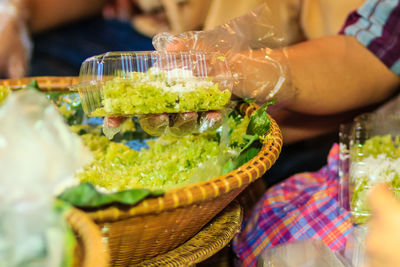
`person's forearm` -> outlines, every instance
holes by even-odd
[[[340,124],[351,122],[353,118],[359,114],[372,111],[377,106],[370,106],[365,108],[337,114],[329,115],[315,115],[303,114],[286,110],[281,110],[277,113],[271,115],[277,122],[282,132],[284,143],[288,144],[315,137],[332,132],[338,131]]]
[[[32,32],[35,33],[54,27],[82,18],[95,14],[100,12],[106,0],[26,0],[29,16],[29,26]]]
[[[356,40],[352,37],[346,36],[332,36],[305,42],[288,48],[287,50],[291,73],[292,81],[296,94],[292,101],[287,108],[293,111],[317,115],[332,114],[346,111],[370,105],[382,101],[391,95],[399,84],[400,80],[398,76],[391,72],[383,63]]]

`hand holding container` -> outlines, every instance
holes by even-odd
[[[85,113],[90,116],[128,116],[167,113],[182,113],[196,111],[220,110],[224,108],[229,102],[234,81],[225,58],[215,53],[206,53],[190,51],[182,52],[149,51],[141,52],[111,52],[89,58],[83,62],[80,72],[79,83],[73,88],[79,91]]]

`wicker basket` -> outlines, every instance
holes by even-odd
[[[111,254],[111,266],[125,266],[136,264],[172,250],[193,236],[207,223],[223,209],[241,192],[252,182],[260,177],[274,164],[280,153],[282,145],[282,136],[278,126],[275,121],[271,118],[271,128],[260,152],[251,160],[237,169],[225,175],[220,176],[208,181],[199,183],[168,191],[161,197],[145,200],[133,207],[120,206],[116,205],[104,209],[87,212],[91,219],[100,226],[103,236],[107,239]],[[28,78],[16,80],[8,80],[0,81],[0,85],[5,85],[15,89],[29,83],[32,79],[36,79],[41,87],[45,90],[65,90],[78,80],[72,77],[38,77],[40,78]],[[242,113],[249,115],[255,110],[256,106],[242,106]]]
[[[89,217],[83,212],[77,209],[73,208],[68,210],[66,214],[66,219],[68,223],[71,227],[77,239],[77,245],[74,251],[73,265],[77,267],[104,267],[108,266],[110,258],[108,247],[103,243],[101,233],[99,229],[95,223],[91,221]]]
[[[154,266],[162,266],[166,267],[179,266],[190,266],[202,262],[215,254],[227,245],[240,230],[241,224],[243,217],[243,211],[238,201],[233,201],[219,214],[214,218],[198,233],[193,237],[178,247],[164,254],[155,257],[151,259],[132,266],[145,266],[149,267]]]

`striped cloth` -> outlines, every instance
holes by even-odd
[[[400,0],[368,0],[357,10],[350,14],[345,24],[340,33],[353,36],[362,44],[370,50],[374,54],[392,71],[396,74],[400,76]]]
[[[339,147],[336,143],[329,153],[327,166],[314,173],[302,173],[291,177],[268,190],[252,212],[244,221],[241,232],[235,239],[233,243],[234,250],[243,266],[256,266],[257,256],[267,247],[297,240],[310,239],[321,239],[333,250],[344,250],[347,236],[353,227],[349,212],[340,206],[338,201],[339,185],[338,171],[339,155]]]

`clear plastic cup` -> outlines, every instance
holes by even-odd
[[[379,184],[386,184],[394,193],[397,199],[400,199],[400,159],[400,118],[399,114],[391,113],[365,113],[355,118],[352,124],[343,126],[340,133],[340,155],[339,174],[340,178],[339,189],[339,200],[342,206],[351,212],[353,220],[356,224],[363,224],[368,222],[371,212],[367,202],[367,197],[370,190]]]
[[[111,52],[86,59],[82,64],[79,77],[79,83],[72,88],[80,93],[84,111],[89,116],[128,116],[165,113],[181,113],[195,111],[219,110],[224,108],[229,102],[234,81],[225,58],[215,53],[208,53],[191,51],[179,52],[151,51],[144,51],[140,52]]]

